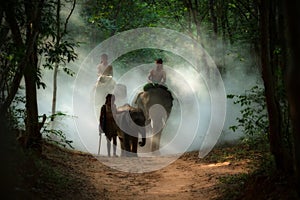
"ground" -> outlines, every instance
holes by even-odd
[[[94,197],[91,191],[91,199],[133,199],[165,199],[212,199],[217,198],[219,194],[218,187],[218,178],[230,174],[248,173],[247,160],[232,162],[227,161],[219,163],[206,163],[198,159],[196,152],[186,154],[165,168],[153,172],[141,173],[130,173],[118,171],[104,165],[91,155],[84,154],[79,152],[67,155],[67,151],[56,152],[52,149],[48,149],[44,152],[47,158],[55,162],[61,162],[69,168],[80,172],[78,178],[84,175],[92,186],[99,193]],[[109,159],[123,159],[121,158],[106,158]],[[155,158],[158,159],[165,159],[163,158]]]
[[[40,175],[37,182],[30,187],[31,193],[36,199],[132,199],[173,199],[177,200],[190,199],[203,199],[207,200],[228,199],[297,199],[286,180],[283,178],[279,179],[275,178],[272,181],[269,177],[259,176],[259,178],[252,178],[249,174],[253,173],[259,167],[258,162],[263,157],[262,153],[251,150],[246,146],[215,148],[207,157],[203,159],[198,158],[198,152],[192,152],[186,153],[174,162],[167,166],[159,170],[145,173],[132,173],[122,172],[111,168],[98,161],[95,157],[89,154],[76,151],[62,149],[52,145],[46,144],[43,149],[42,160],[38,165]],[[105,158],[103,159],[123,159],[122,158]],[[127,160],[128,166],[131,160]]]

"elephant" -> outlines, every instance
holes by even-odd
[[[143,141],[139,142],[139,146],[143,147],[146,143],[146,138],[145,123],[146,119],[142,110],[131,106],[128,104],[125,105],[120,107],[118,107],[118,113],[116,116],[116,120],[119,127],[118,134],[118,136],[121,142],[122,156],[137,156],[138,136],[140,132]]]
[[[173,97],[171,93],[166,86],[161,85],[157,84],[150,84],[145,85],[144,90],[138,94],[135,100],[135,104],[137,108],[142,109],[146,118],[147,125],[151,120],[152,132],[151,152],[159,151],[160,140],[162,131],[169,116],[171,112],[173,105]],[[161,112],[161,106],[166,110],[165,114]]]

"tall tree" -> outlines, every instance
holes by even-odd
[[[277,168],[290,173],[292,169],[292,157],[290,151],[292,144],[290,138],[290,132],[288,126],[289,118],[286,111],[287,111],[285,92],[283,75],[285,74],[285,68],[282,63],[279,55],[281,55],[283,50],[280,41],[279,25],[278,21],[280,18],[280,6],[278,1],[262,0],[260,3],[260,9],[261,17],[260,15],[261,38],[261,54],[262,76],[264,82],[266,99],[269,121],[269,130],[270,150],[274,156]]]
[[[12,33],[10,34],[7,32],[6,34],[2,33],[1,35],[4,41],[8,41],[11,43],[6,43],[6,50],[13,51],[15,55],[12,59],[7,59],[9,56],[9,52],[1,58],[1,63],[3,67],[1,77],[1,89],[2,93],[1,95],[0,114],[5,115],[15,96],[18,90],[21,80],[23,76],[25,67],[27,62],[28,55],[30,55],[32,51],[33,40],[28,46],[25,54],[25,44],[21,32],[22,26],[21,22],[19,26],[19,24],[16,12],[16,8],[17,6],[15,1],[6,1],[3,5],[2,15],[6,23],[2,26]],[[11,73],[10,68],[13,68],[14,75],[12,77],[8,75]],[[2,44],[1,49],[5,48]]]
[[[300,33],[300,28],[298,20],[300,17],[300,5],[299,1],[295,0],[289,1],[282,1],[283,6],[284,4],[285,11],[284,13],[286,21],[287,28],[286,35],[288,39],[288,48],[291,54],[290,57],[290,61],[288,66],[287,77],[287,84],[288,98],[290,106],[290,110],[292,121],[293,130],[294,146],[294,158],[295,160],[294,165],[297,185],[296,189],[300,187],[300,122],[299,124],[300,118],[300,104],[299,106],[300,98],[299,90],[300,86],[300,67],[299,69],[300,63],[299,55],[300,49],[300,43],[299,39]],[[298,189],[298,193],[300,197],[300,193]]]
[[[57,57],[58,58],[54,59],[54,63],[48,63],[54,65],[53,81],[53,85],[52,106],[52,116],[51,120],[54,120],[53,116],[54,116],[56,112],[57,92],[57,79],[59,68],[60,63],[65,63],[64,59],[64,55],[67,55],[67,60],[68,62],[75,59],[77,56],[74,52],[72,47],[72,43],[70,46],[66,43],[62,42],[63,37],[67,34],[67,28],[68,22],[75,8],[76,2],[76,0],[73,1],[71,10],[66,18],[62,30],[61,19],[61,11],[62,5],[61,0],[57,0],[56,9],[56,24],[55,28],[56,30],[56,34],[57,35],[53,36],[53,41],[55,41],[54,50],[56,52],[53,56]]]
[[[40,150],[41,138],[40,128],[38,118],[37,93],[37,88],[41,86],[45,87],[45,84],[41,82],[41,69],[39,64],[41,59],[41,54],[45,54],[46,62],[45,66],[52,66],[52,64],[61,62],[65,63],[74,60],[76,56],[72,44],[66,41],[61,41],[56,49],[49,38],[55,34],[54,27],[56,22],[52,20],[54,15],[53,10],[57,2],[50,2],[42,0],[37,1],[25,0],[14,0],[12,1],[6,1],[0,9],[1,25],[0,33],[4,42],[1,46],[1,51],[5,49],[4,53],[0,55],[1,68],[0,85],[1,88],[0,109],[2,115],[8,111],[19,89],[22,78],[24,77],[25,83],[25,96],[26,100],[25,109],[25,122],[26,130],[24,136],[24,145],[28,147],[35,147]],[[71,73],[69,69],[64,67],[64,71]],[[66,30],[66,24],[63,29]],[[66,31],[62,32],[66,35]]]
[[[213,27],[213,38],[215,41],[218,34],[218,23],[216,14],[215,9],[216,11],[216,4],[215,0],[209,0],[209,4],[210,16]]]
[[[17,1],[8,1],[4,3],[4,10],[6,18],[5,17],[7,23],[10,28],[14,43],[20,51],[16,56],[20,58],[14,78],[13,82],[9,89],[10,92],[1,107],[1,112],[6,112],[18,90],[22,76],[24,75],[26,91],[26,118],[25,122],[26,128],[26,134],[27,136],[25,142],[26,146],[35,147],[40,150],[40,143],[41,135],[39,131],[38,120],[38,114],[36,90],[37,79],[37,59],[38,55],[37,48],[38,44],[37,42],[40,32],[40,24],[42,9],[44,4],[44,0],[36,1],[22,1],[20,6]],[[16,12],[20,12],[23,7],[24,11],[25,38],[22,34],[22,23],[20,23],[20,18]]]

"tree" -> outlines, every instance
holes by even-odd
[[[291,54],[290,57],[290,61],[288,65],[287,76],[287,85],[288,97],[292,122],[293,129],[294,149],[293,148],[294,154],[294,165],[296,177],[297,187],[295,188],[299,188],[300,184],[300,143],[299,145],[300,139],[300,104],[299,106],[300,98],[299,90],[300,86],[300,70],[299,68],[300,64],[300,60],[298,55],[300,51],[300,45],[299,41],[300,29],[298,22],[298,20],[300,17],[300,6],[299,1],[294,0],[292,1],[281,1],[285,9],[284,15],[286,20],[287,29],[286,34],[288,41],[288,48]]]
[[[77,56],[73,49],[74,44],[69,43],[66,41],[62,41],[63,37],[67,34],[67,27],[69,19],[73,12],[76,4],[76,0],[73,1],[72,7],[64,23],[63,30],[61,30],[61,13],[60,15],[61,9],[61,1],[57,0],[56,17],[56,24],[55,28],[56,30],[56,34],[51,36],[53,37],[53,40],[51,40],[55,43],[54,48],[54,53],[50,55],[49,55],[46,60],[50,63],[45,64],[51,68],[52,63],[54,65],[53,82],[52,108],[52,116],[54,116],[56,112],[57,87],[57,77],[60,63],[64,63],[65,65],[67,59],[67,62],[74,61],[77,57]],[[65,71],[70,74],[73,75],[67,68],[64,68]],[[49,57],[54,57],[53,61],[49,61]],[[49,48],[44,50],[49,51]],[[53,117],[50,119],[53,120]]]
[[[209,8],[210,12],[211,22],[213,26],[213,38],[215,41],[218,34],[218,23],[216,14],[215,9],[216,11],[215,7],[215,3],[216,4],[214,0],[210,0],[209,3]]]
[[[61,41],[56,49],[52,48],[53,46],[49,39],[53,35],[53,25],[56,21],[52,20],[54,15],[52,7],[56,5],[55,2],[33,1],[15,1],[6,1],[0,11],[0,15],[3,25],[0,30],[1,36],[3,36],[4,45],[1,45],[1,50],[6,50],[0,55],[1,69],[4,73],[0,77],[1,95],[0,110],[2,115],[8,112],[10,106],[16,95],[20,86],[23,76],[25,81],[25,95],[26,99],[25,110],[25,122],[26,130],[24,136],[24,146],[31,147],[41,150],[41,136],[39,123],[38,119],[37,90],[40,86],[45,87],[45,85],[41,80],[41,69],[39,63],[42,54],[46,54],[46,61],[55,61],[49,62],[44,66],[51,66],[52,63],[69,62],[75,59],[75,53],[72,45],[66,41]],[[65,67],[64,71],[70,73],[69,69]],[[62,33],[67,34],[66,31]]]
[[[273,1],[265,0],[260,2],[260,9],[261,17],[260,15],[261,38],[261,54],[262,76],[264,82],[267,107],[269,119],[269,133],[270,147],[271,151],[274,156],[277,168],[278,169],[288,172],[292,172],[292,158],[291,154],[292,144],[289,126],[289,118],[285,93],[285,86],[284,75],[286,71],[284,64],[279,56],[283,55],[283,44],[280,39],[281,35],[279,30],[280,27],[278,21],[281,17],[280,6],[278,1]]]
[[[16,71],[12,83],[8,88],[9,92],[1,105],[1,113],[6,113],[17,91],[22,77],[24,74],[26,91],[26,117],[25,121],[26,129],[26,136],[25,145],[27,146],[36,148],[40,150],[40,145],[41,135],[39,131],[38,120],[38,113],[36,92],[38,60],[38,39],[40,32],[40,23],[44,1],[29,1],[31,0],[22,2],[20,6],[20,2],[14,1],[8,1],[4,3],[4,7],[5,19],[11,32],[11,36],[13,39],[13,43],[15,46],[15,52],[14,57],[16,66]],[[26,19],[21,19],[17,12],[22,12]]]

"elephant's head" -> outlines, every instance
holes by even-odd
[[[173,98],[171,92],[164,87],[162,86],[157,86],[159,87],[149,89],[146,91],[140,92],[137,96],[134,103],[137,107],[143,111],[146,119],[146,124],[150,123],[151,117],[149,112],[151,107],[156,104],[161,105],[165,110],[168,118],[171,112],[173,104]]]

